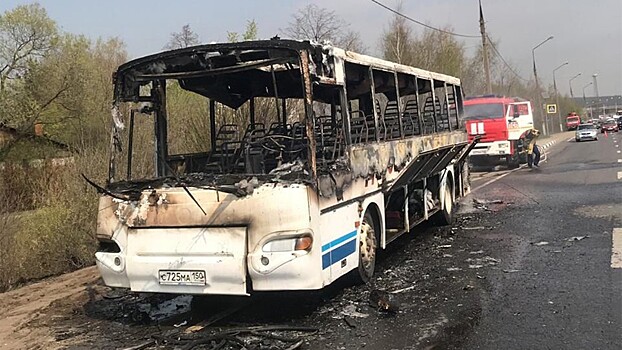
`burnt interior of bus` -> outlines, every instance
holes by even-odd
[[[140,178],[192,177],[204,180],[206,175],[212,180],[232,182],[250,175],[266,178],[277,176],[283,179],[312,179],[314,175],[329,173],[336,163],[347,163],[346,148],[354,146],[461,129],[457,100],[462,98],[460,87],[438,80],[418,78],[410,75],[369,68],[365,65],[345,62],[346,88],[335,83],[334,58],[313,46],[303,49],[283,46],[267,48],[209,45],[200,49],[171,51],[120,67],[115,86],[115,102],[128,102],[130,106],[120,110],[128,119],[127,137],[115,137],[115,149],[121,149],[121,143],[129,150],[115,170],[111,163],[111,182],[140,182]],[[167,91],[177,87],[204,97],[203,113],[208,123],[202,132],[205,136],[200,152],[179,152],[172,147],[176,140],[168,133],[173,127],[186,127],[176,124],[167,111]],[[134,129],[139,120],[149,119],[155,134],[153,141],[157,156],[153,160],[153,175],[133,173],[133,157],[137,143]],[[308,59],[301,57],[301,52],[308,52]]]

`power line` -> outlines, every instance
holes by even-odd
[[[480,35],[469,35],[452,32],[431,26],[429,25],[414,19],[395,10],[383,4],[376,0],[369,0],[372,2],[399,16],[404,18],[410,21],[425,27],[436,31],[454,36],[469,38],[480,38]]]
[[[507,62],[495,46],[493,42],[487,34],[486,37],[491,46],[493,50],[505,65],[515,76],[524,81],[528,81],[530,80],[524,78],[517,73]]]

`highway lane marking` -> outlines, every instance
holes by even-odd
[[[617,172],[617,178],[618,180],[622,179],[622,171],[618,171],[620,172]]]
[[[618,150],[617,149],[617,153],[621,153],[622,151]]]
[[[622,163],[622,159],[618,159],[618,163]]]
[[[525,168],[528,165],[523,164],[518,168],[511,170],[504,174],[490,180],[479,186],[471,190],[472,193],[488,185],[505,177],[518,170]]]
[[[622,228],[614,228],[612,234],[612,249],[611,264],[611,268],[622,268]]]

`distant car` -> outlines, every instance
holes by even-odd
[[[591,119],[586,122],[586,123],[595,125],[597,129],[600,129],[601,125],[601,120],[599,119]]]
[[[575,140],[578,142],[586,140],[598,140],[598,129],[595,124],[589,123],[585,123],[587,124],[580,124],[577,128],[575,134]]]
[[[618,123],[612,118],[605,120],[602,124],[601,129],[601,133],[610,132],[618,132],[619,130]]]

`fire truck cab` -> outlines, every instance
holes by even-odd
[[[467,97],[464,103],[464,119],[470,141],[479,136],[480,141],[470,153],[470,160],[473,165],[499,165],[504,164],[511,168],[515,168],[526,161],[526,156],[524,146],[524,133],[533,127],[533,112],[531,102],[520,98],[491,95]]]

